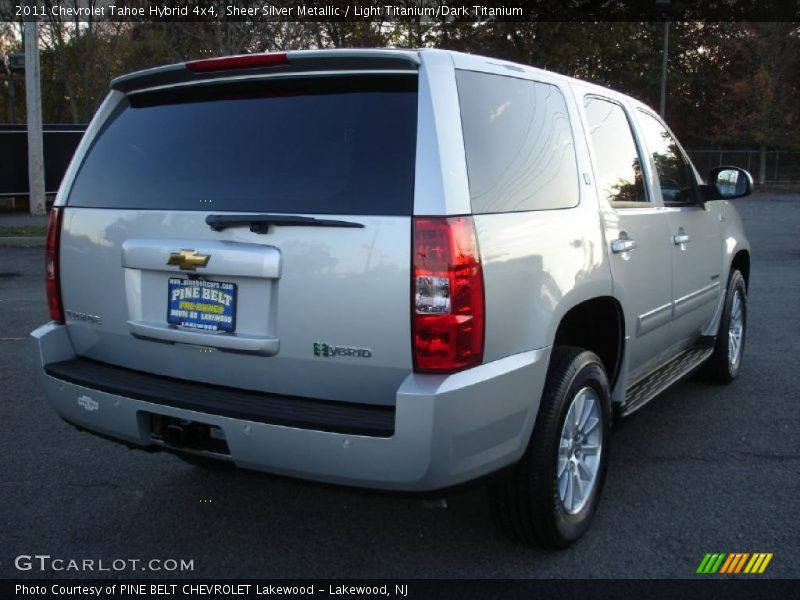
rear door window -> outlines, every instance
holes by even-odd
[[[663,125],[649,113],[639,110],[639,123],[644,141],[652,158],[659,179],[663,202],[685,202],[693,199],[693,188],[689,165],[678,146],[677,142]]]
[[[589,135],[598,171],[596,175],[598,185],[609,202],[616,203],[634,203],[633,206],[648,202],[643,181],[641,159],[632,133],[632,129],[622,106],[612,101],[590,95],[585,100],[585,109],[589,127]]]
[[[457,70],[456,74],[472,207],[474,213],[489,213],[567,208],[577,205],[579,199],[578,176],[574,144],[566,102],[560,90],[553,85],[512,77],[469,71]]]
[[[385,215],[411,215],[413,206],[417,112],[417,76],[362,76],[322,77],[266,82],[197,86],[166,91],[131,94],[114,113],[95,140],[77,174],[68,199],[69,206],[112,208]]]

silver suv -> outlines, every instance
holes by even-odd
[[[670,131],[650,108],[620,93],[552,73],[488,58],[442,51],[350,50],[289,52],[201,60],[138,72],[114,80],[72,161],[51,214],[47,245],[47,295],[52,321],[34,331],[47,399],[65,420],[81,429],[142,449],[171,451],[196,465],[228,465],[350,486],[435,493],[490,474],[501,518],[514,537],[549,547],[564,547],[585,533],[597,505],[607,465],[612,414],[630,415],[678,379],[701,367],[709,378],[728,383],[739,373],[745,334],[749,247],[737,212],[725,198],[745,196],[753,185],[748,173],[733,167],[716,168],[705,184]]]

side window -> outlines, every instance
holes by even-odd
[[[609,202],[648,202],[643,182],[640,157],[635,143],[630,125],[624,110],[619,104],[593,96],[585,98],[585,108],[588,121],[590,138],[598,170],[596,177],[600,188]]]
[[[683,202],[691,200],[693,196],[690,169],[675,140],[661,123],[651,115],[639,109],[639,121],[644,142],[651,155],[660,184],[663,200],[667,202]]]
[[[472,207],[474,213],[488,213],[567,208],[578,205],[579,195],[578,176],[574,143],[565,98],[556,86],[513,77],[459,70],[456,73]]]

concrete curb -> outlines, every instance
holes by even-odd
[[[45,237],[39,236],[0,236],[0,247],[43,247],[45,244]]]

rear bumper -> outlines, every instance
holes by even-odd
[[[518,354],[449,376],[411,374],[397,390],[393,433],[386,437],[318,430],[220,414],[212,408],[193,409],[146,400],[108,391],[70,381],[51,369],[57,376],[47,374],[44,367],[76,358],[66,328],[51,322],[32,332],[41,366],[41,372],[46,398],[63,418],[80,427],[134,446],[157,448],[160,442],[151,438],[148,415],[153,414],[200,422],[223,429],[230,453],[225,458],[244,468],[329,483],[377,489],[408,491],[431,491],[456,485],[480,477],[514,462],[523,454],[532,430],[544,382],[550,348]]]

